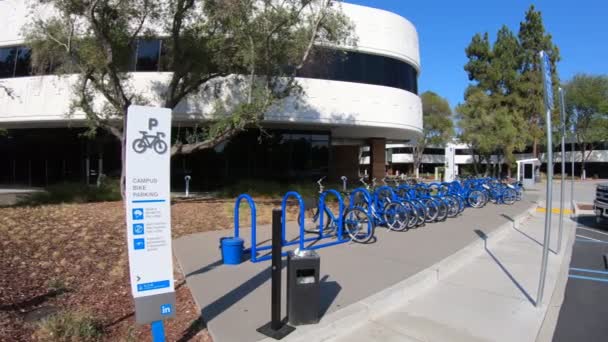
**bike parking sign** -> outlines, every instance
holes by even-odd
[[[132,294],[135,301],[136,322],[143,324],[162,320],[174,316],[175,302],[171,240],[170,171],[171,109],[131,106],[128,111],[126,138],[126,175],[125,188],[127,241]]]

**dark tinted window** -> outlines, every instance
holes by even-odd
[[[407,63],[392,58],[359,52],[339,52],[326,50],[315,53],[298,73],[299,77],[371,84],[391,87],[403,89],[411,92],[417,94],[418,90],[417,83],[417,72],[415,68]]]
[[[137,46],[136,71],[159,71],[159,60],[161,48],[161,40],[139,40]]]
[[[473,155],[473,150],[469,149],[456,149],[455,152],[456,155]]]
[[[15,77],[23,76],[27,76],[31,75],[31,66],[30,62],[31,56],[31,49],[26,47],[18,48],[16,64],[15,71]]]
[[[413,153],[413,151],[412,147],[402,147],[398,148],[393,148],[392,151],[393,154],[409,154]]]
[[[423,154],[432,155],[445,155],[445,149],[439,148],[426,148],[423,153]]]
[[[7,77],[13,77],[14,73],[16,56],[17,52],[17,48],[13,47],[8,48],[0,48],[0,77],[6,78]]]

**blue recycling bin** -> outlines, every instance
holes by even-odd
[[[220,239],[220,246],[222,255],[223,265],[237,265],[241,263],[244,249],[244,240],[240,238],[230,237],[225,237]]]

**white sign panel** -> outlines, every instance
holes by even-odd
[[[128,112],[127,128],[126,177],[126,216],[131,287],[134,298],[157,295],[174,291],[171,238],[170,175],[171,109],[131,106]]]

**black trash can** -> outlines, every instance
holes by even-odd
[[[287,260],[287,315],[289,323],[294,326],[319,323],[320,318],[320,285],[319,281],[320,263],[320,257],[315,251],[301,251],[299,252],[289,252]]]

